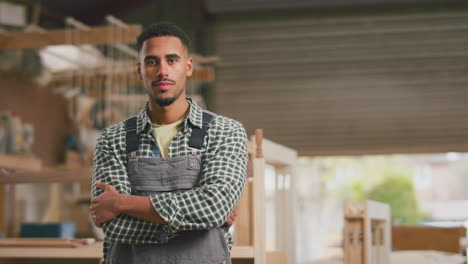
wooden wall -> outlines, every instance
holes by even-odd
[[[393,9],[376,11],[369,8],[337,13],[303,10],[255,13],[226,14],[217,16],[215,27],[215,40],[216,54],[222,58],[217,69],[217,80],[215,90],[215,111],[242,121],[250,134],[257,128],[264,128],[266,138],[300,151],[298,155],[339,155],[468,151],[468,33],[468,8],[426,10],[421,7],[408,10]]]

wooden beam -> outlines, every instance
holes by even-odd
[[[117,43],[132,44],[136,42],[136,37],[141,33],[141,25],[130,25],[126,28],[110,27],[94,27],[88,30],[73,29],[59,30],[52,30],[45,32],[25,32],[11,33],[4,35],[0,35],[0,49],[10,49],[14,50],[23,49],[31,49],[54,45],[63,45],[68,44],[79,45],[83,44],[102,45],[114,44]]]
[[[43,167],[42,168],[42,164],[41,160],[33,157],[27,157],[22,155],[4,154],[0,154],[0,168],[17,170],[32,171],[41,171]],[[0,171],[0,175],[2,174]]]

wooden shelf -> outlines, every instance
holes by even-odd
[[[32,157],[28,157],[20,155],[2,154],[0,154],[0,168],[18,170],[39,171],[43,169],[42,163],[39,159]]]
[[[46,184],[47,183],[62,183],[85,182],[91,182],[92,168],[73,169],[69,169],[63,168],[57,167],[59,168],[46,168],[40,171],[16,171],[11,173],[5,172],[0,171],[0,184],[11,184],[40,183]]]
[[[117,42],[121,44],[134,44],[136,36],[140,35],[141,29],[141,25],[129,25],[124,28],[117,28],[109,26],[95,27],[86,30],[76,29],[71,29],[49,30],[45,32],[13,32],[0,36],[0,49],[11,49],[15,50],[22,49],[34,49],[54,45],[61,45],[70,44],[70,36],[75,36],[73,43],[73,45],[81,45],[85,44],[98,45],[105,45],[114,44]],[[116,39],[116,31],[117,29],[120,37]]]

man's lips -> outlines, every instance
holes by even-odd
[[[171,82],[158,82],[154,84],[154,86],[161,90],[167,90],[174,84]]]

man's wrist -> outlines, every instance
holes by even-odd
[[[126,214],[128,210],[128,200],[130,195],[124,194],[118,194],[118,198],[117,196],[115,207],[118,212],[118,214]]]

